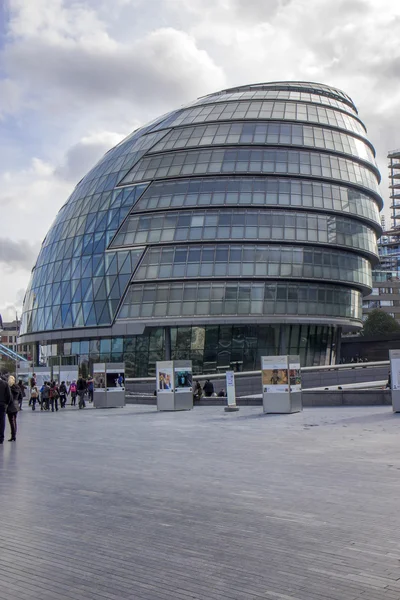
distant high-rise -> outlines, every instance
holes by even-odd
[[[192,359],[196,372],[211,372],[239,364],[242,369],[259,368],[260,355],[299,352],[303,364],[323,364],[334,361],[339,331],[362,327],[362,296],[371,290],[371,265],[377,262],[377,236],[381,231],[379,212],[383,205],[378,186],[380,179],[374,151],[352,100],[341,91],[325,85],[303,82],[273,82],[233,88],[204,97],[134,132],[106,155],[81,181],[61,209],[42,246],[25,299],[22,330],[23,339],[45,345],[48,357],[60,354],[82,361],[126,360],[129,375],[153,374],[156,361],[167,357]]]
[[[364,320],[372,310],[377,308],[389,314],[400,321],[400,149],[388,153],[389,182],[391,218],[392,224],[387,227],[384,214],[381,218],[383,233],[378,244],[378,250],[381,264],[373,271],[373,286],[371,294],[365,297],[363,303]]]
[[[400,149],[388,153],[389,166],[389,180],[391,204],[391,217],[394,229],[400,226]]]

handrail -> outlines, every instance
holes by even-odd
[[[0,344],[0,351],[2,350],[9,353],[13,359],[13,360],[17,360],[18,359],[20,361],[27,362],[27,359],[18,354],[9,348],[5,346],[2,344]]]
[[[0,354],[5,357],[14,361],[16,360],[6,347],[0,347]]]
[[[306,367],[302,367],[300,371],[304,372],[337,371],[361,368],[382,367],[391,365],[388,359],[387,361],[376,361],[356,363],[350,363],[318,366]],[[221,371],[220,373],[204,374],[194,375],[194,378],[199,380],[208,379],[220,379],[225,376],[225,372]],[[156,376],[151,377],[139,378],[126,378],[127,383],[137,383],[156,382]],[[256,370],[258,371],[235,372],[235,377],[256,376],[261,374],[261,370]]]

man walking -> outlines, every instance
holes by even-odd
[[[12,398],[10,389],[8,385],[4,380],[0,378],[0,446],[4,441],[4,436],[5,424],[6,416],[5,418],[7,408],[11,402]]]
[[[79,409],[85,408],[85,396],[87,389],[87,385],[86,380],[82,377],[80,377],[77,382],[77,392],[79,399]]]

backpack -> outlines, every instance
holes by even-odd
[[[50,388],[50,398],[54,399],[54,400],[59,398],[59,393],[57,388],[56,387],[54,388]]]
[[[71,383],[70,387],[70,391],[73,393],[74,393],[77,391],[77,387],[76,384],[72,383]]]

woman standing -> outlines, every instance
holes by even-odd
[[[7,408],[7,413],[11,431],[11,438],[7,441],[16,441],[17,425],[17,414],[20,409],[19,406],[19,400],[22,395],[20,387],[16,383],[14,376],[9,376],[8,380],[8,384],[10,387],[12,399]]]

